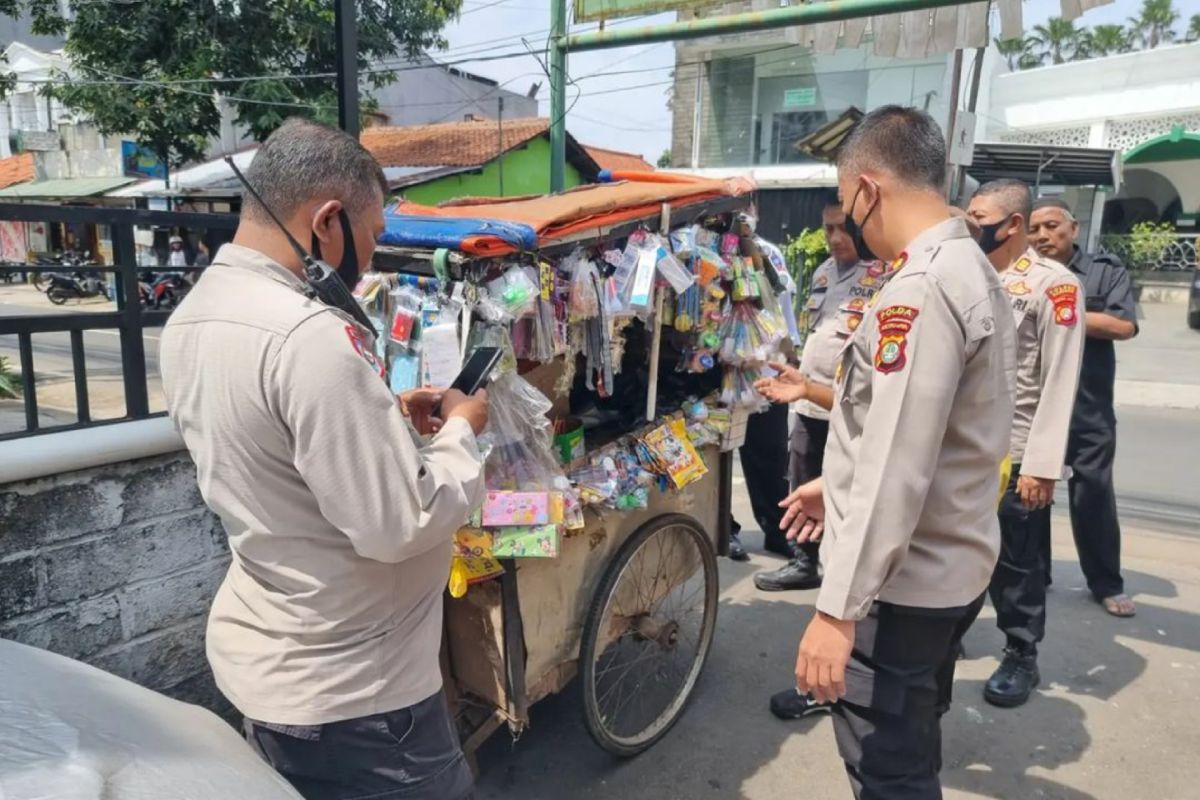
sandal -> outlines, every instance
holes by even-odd
[[[1106,612],[1113,616],[1117,617],[1126,618],[1135,616],[1136,612],[1136,608],[1131,598],[1126,594],[1123,593],[1105,598],[1099,601]]]

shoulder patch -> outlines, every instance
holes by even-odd
[[[814,289],[819,288],[825,288],[828,284],[828,274],[824,272],[821,272],[814,277],[813,285]]]
[[[1013,268],[1018,273],[1026,273],[1032,267],[1033,261],[1026,256],[1021,256],[1017,261]]]
[[[367,362],[371,367],[382,378],[386,377],[386,370],[379,360],[370,344],[359,329],[352,325],[345,325],[345,331],[355,352]]]
[[[874,364],[877,371],[884,373],[896,372],[902,370],[906,363],[906,354],[907,336],[915,320],[919,314],[919,310],[909,306],[893,305],[876,312],[879,331],[879,341],[874,359]]]
[[[1024,278],[1007,284],[1006,288],[1009,294],[1016,296],[1027,295],[1031,293],[1031,290]]]
[[[1070,327],[1074,326],[1077,320],[1077,300],[1078,286],[1072,283],[1061,283],[1049,287],[1046,291],[1046,295],[1053,305],[1055,324]]]

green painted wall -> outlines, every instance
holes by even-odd
[[[425,205],[434,205],[454,198],[473,196],[511,196],[549,193],[550,150],[548,139],[539,136],[522,147],[511,151],[483,166],[481,170],[445,176],[423,184],[406,187],[400,192],[407,200]],[[584,183],[584,179],[576,167],[569,163],[566,166],[566,187],[570,188]],[[503,194],[499,185],[501,160],[503,165]]]

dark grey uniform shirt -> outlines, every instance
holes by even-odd
[[[1071,423],[1071,430],[1095,430],[1115,427],[1114,390],[1116,364],[1114,341],[1088,336],[1085,342],[1078,393]],[[1103,312],[1137,325],[1135,301],[1129,274],[1118,258],[1109,254],[1086,254],[1076,246],[1073,257],[1068,265],[1084,286],[1085,312]]]

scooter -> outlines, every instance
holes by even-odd
[[[68,299],[75,298],[80,300],[94,297],[107,295],[107,288],[103,280],[93,277],[84,277],[80,272],[70,276],[51,272],[47,277],[47,284],[46,293],[51,302],[56,305],[64,305]]]

